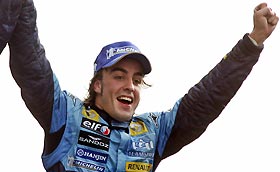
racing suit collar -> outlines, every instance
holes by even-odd
[[[107,122],[111,129],[124,129],[128,134],[128,130],[130,123],[130,121],[126,122],[121,122],[114,119],[105,111],[101,109],[94,105],[90,107],[90,108],[94,110],[98,113],[101,118]]]

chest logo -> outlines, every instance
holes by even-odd
[[[75,157],[68,157],[68,165],[71,167],[75,167],[84,168],[90,170],[96,171],[99,172],[103,172],[105,171],[105,167],[97,165],[92,163],[86,162],[79,160],[73,158]]]
[[[148,132],[148,130],[144,122],[142,121],[139,121],[135,122],[131,122],[130,125],[130,132],[131,136],[134,136],[143,134],[147,132]]]
[[[94,148],[101,149],[107,151],[109,150],[109,138],[106,138],[102,136],[98,135],[94,133],[91,133],[84,131],[81,130],[79,135],[78,144],[91,147]]]
[[[82,148],[78,148],[76,152],[76,156],[77,156],[81,158],[87,159],[98,162],[102,163],[106,163],[108,158],[108,156],[109,155],[98,152],[87,149]]]
[[[147,172],[151,170],[152,168],[152,164],[139,162],[126,162],[126,172]]]
[[[152,142],[151,140],[147,141],[141,138],[139,140],[135,141],[132,142],[132,146],[134,150],[141,150],[145,151],[148,150],[148,151],[154,148],[153,140]]]
[[[81,127],[92,131],[97,132],[97,133],[102,135],[107,136],[109,137],[110,135],[110,130],[108,126],[104,124],[100,123],[96,121],[95,121],[85,118],[82,119]]]

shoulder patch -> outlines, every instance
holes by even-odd
[[[129,130],[130,128],[130,134],[133,136],[139,135],[144,133],[148,132],[148,130],[144,122],[143,121],[139,121],[133,122],[133,120],[130,124]]]
[[[82,115],[88,119],[89,119],[99,122],[100,121],[100,117],[98,113],[94,110],[92,109],[86,109],[83,105],[82,111]]]
[[[150,117],[157,129],[158,127],[158,116],[152,113],[149,114],[149,119]]]

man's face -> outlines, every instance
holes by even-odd
[[[102,71],[103,76],[102,80],[96,81],[94,85],[94,89],[97,94],[96,99],[96,106],[103,110],[107,112],[110,116],[119,121],[129,121],[135,112],[135,110],[139,103],[140,99],[140,89],[143,82],[143,75],[142,68],[139,62],[135,60],[128,58],[124,58],[118,62],[114,66],[109,67]]]

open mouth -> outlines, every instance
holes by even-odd
[[[129,97],[123,96],[121,96],[117,98],[118,101],[124,104],[132,104],[133,103],[133,99]]]

